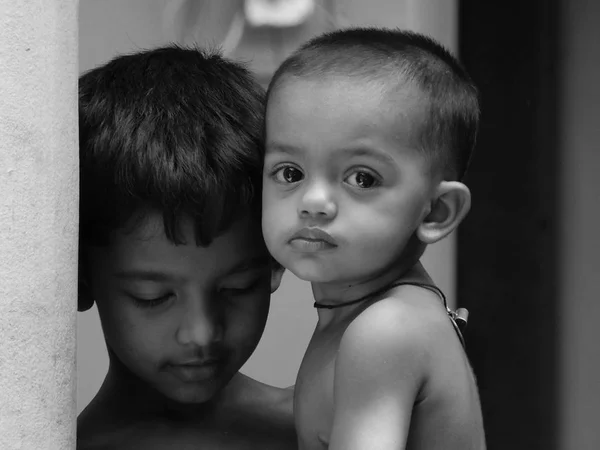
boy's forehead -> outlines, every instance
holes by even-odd
[[[106,256],[111,260],[111,264],[123,270],[147,268],[162,269],[173,272],[190,273],[199,269],[209,272],[227,272],[241,267],[247,264],[261,264],[269,259],[263,242],[259,224],[252,216],[246,216],[233,223],[230,228],[217,237],[207,246],[203,247],[196,244],[193,219],[186,217],[182,218],[180,225],[181,236],[185,242],[178,245],[170,241],[165,234],[162,215],[158,212],[151,212],[136,221],[136,226],[123,228],[115,232]]]
[[[164,216],[162,212],[158,210],[149,209],[140,211],[133,215],[127,224],[114,232],[114,237],[120,241],[126,240],[130,242],[169,241],[165,231]],[[223,234],[229,234],[230,238],[235,237],[239,237],[246,232],[252,233],[260,230],[260,220],[258,215],[249,212],[240,215],[237,219],[232,219],[230,227]],[[196,243],[196,237],[195,222],[202,219],[195,219],[185,213],[178,217],[177,224],[178,231],[185,239],[185,243]],[[213,240],[218,239],[215,235]]]

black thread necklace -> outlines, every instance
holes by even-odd
[[[313,306],[318,309],[335,309],[352,305],[371,299],[401,285],[413,285],[431,290],[437,293],[442,299],[446,306],[446,298],[442,291],[435,286],[423,283],[404,281],[396,281],[377,290],[361,297],[347,302],[333,304],[329,304],[314,302]]]
[[[404,285],[410,285],[420,287],[437,293],[441,298],[448,315],[455,330],[463,347],[465,347],[465,341],[462,333],[467,325],[468,315],[468,310],[464,308],[460,308],[453,312],[448,306],[446,298],[442,291],[434,285],[423,283],[407,281],[396,281],[362,297],[346,302],[334,304],[328,304],[320,303],[315,301],[313,305],[315,309],[335,309],[352,305],[374,298],[396,287]]]

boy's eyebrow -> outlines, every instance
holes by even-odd
[[[227,273],[229,275],[244,272],[251,269],[262,268],[270,264],[272,258],[268,255],[262,255],[260,256],[254,257],[243,261],[237,264],[230,269]]]
[[[158,282],[171,280],[175,277],[166,273],[160,271],[150,270],[124,270],[113,273],[113,275],[117,278],[125,280],[135,280],[154,281]]]
[[[112,274],[116,277],[123,280],[150,281],[161,282],[173,280],[176,277],[165,272],[153,270],[120,270]],[[227,275],[230,275],[243,272],[251,269],[262,268],[270,264],[270,256],[261,255],[261,256],[251,258],[243,261],[237,264],[227,271]]]

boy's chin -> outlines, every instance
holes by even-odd
[[[161,393],[169,402],[190,406],[203,404],[211,401],[220,394],[223,389],[228,385],[237,371],[231,372],[232,367],[223,367],[222,370],[212,376],[204,378],[191,378],[185,374],[187,377],[175,376],[169,373],[165,378],[164,373],[156,380],[155,389]]]
[[[200,383],[190,383],[186,385],[174,387],[170,389],[164,389],[162,393],[171,402],[178,404],[185,408],[197,406],[207,403],[214,399],[222,390],[226,386],[230,380],[220,379],[216,379],[214,380],[207,381]]]

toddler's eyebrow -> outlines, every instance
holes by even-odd
[[[300,148],[292,146],[275,142],[273,143],[267,143],[266,148],[268,152],[274,152],[285,153],[294,156],[303,152]]]
[[[347,157],[369,157],[377,160],[384,164],[389,165],[394,165],[395,163],[394,159],[389,155],[383,151],[367,148],[361,148],[343,149],[340,153]]]
[[[343,155],[345,157],[369,157],[377,160],[386,165],[395,164],[394,160],[391,156],[384,152],[374,148],[364,147],[359,147],[357,148],[345,148],[337,151],[334,153]],[[284,153],[293,156],[297,156],[303,153],[300,148],[284,144],[274,143],[270,144],[267,144],[267,150],[272,153]]]

